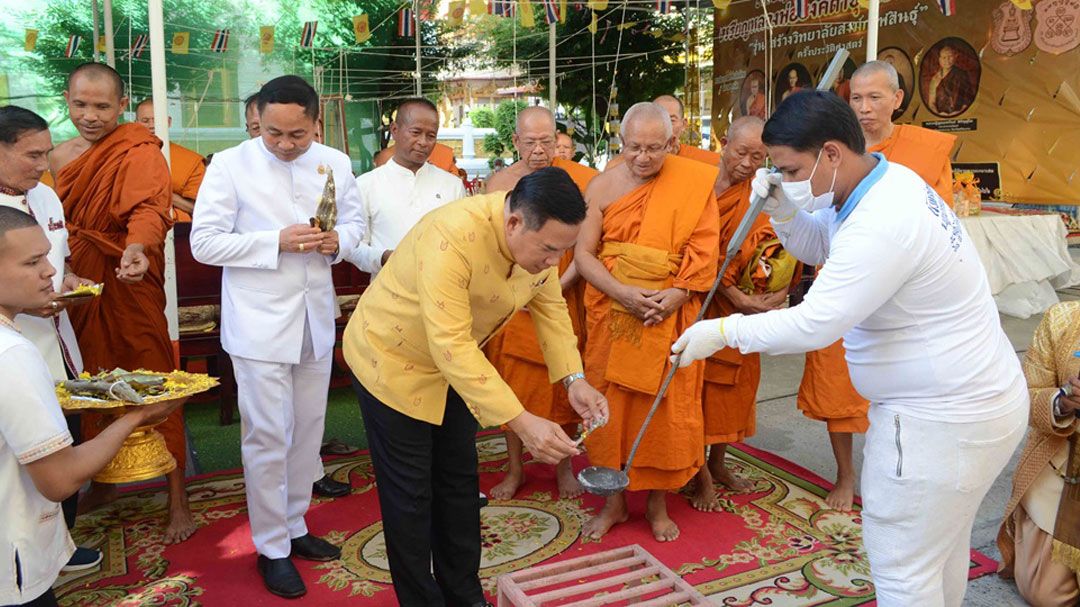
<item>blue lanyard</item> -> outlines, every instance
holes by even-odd
[[[870,154],[879,161],[873,170],[856,186],[840,209],[837,214],[836,221],[841,222],[851,214],[865,195],[883,176],[888,168],[888,163],[883,154],[876,152]]]

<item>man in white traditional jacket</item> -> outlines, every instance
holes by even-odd
[[[685,365],[724,347],[775,354],[815,351],[843,337],[850,375],[855,388],[871,402],[861,478],[863,534],[879,606],[961,606],[967,583],[971,531],[979,504],[1021,440],[1028,420],[1028,394],[1018,359],[1002,327],[979,256],[959,220],[930,185],[912,171],[877,154],[866,154],[863,134],[852,108],[831,92],[809,91],[792,94],[779,106],[764,128],[762,137],[777,172],[760,170],[753,184],[755,194],[766,198],[765,209],[785,249],[807,264],[825,265],[800,305],[746,317],[738,314],[694,324],[672,347]]]
[[[51,302],[45,308],[21,314],[15,318],[16,326],[37,348],[45,360],[54,381],[71,379],[83,371],[82,357],[66,308],[76,301],[59,298],[60,294],[92,282],[69,271],[66,260],[69,255],[68,236],[62,204],[53,190],[39,181],[48,166],[47,156],[53,146],[47,122],[34,112],[17,106],[0,107],[0,205],[14,208],[30,214],[42,228],[51,245],[48,260],[56,271],[53,280],[55,293]],[[78,571],[92,568],[102,561],[102,552],[80,546],[65,567],[64,571]],[[62,502],[64,516],[68,529],[74,527],[78,497],[77,493]],[[80,415],[67,416],[68,427],[76,444],[81,442]]]
[[[409,98],[398,106],[391,128],[394,153],[389,161],[357,178],[362,207],[361,218],[364,232],[363,239],[356,249],[347,253],[347,258],[358,267],[374,276],[379,272],[401,240],[425,214],[434,209],[465,197],[465,188],[460,178],[429,163],[428,160],[436,144],[439,127],[439,117],[437,107],[426,98]]]
[[[266,83],[258,93],[260,136],[216,154],[199,191],[191,236],[192,255],[201,263],[222,266],[222,345],[232,358],[238,387],[238,403],[243,424],[242,450],[248,509],[260,573],[269,592],[288,598],[301,597],[307,590],[289,556],[318,561],[338,559],[341,550],[308,532],[304,517],[310,503],[322,437],[335,337],[335,294],[330,267],[361,240],[357,218],[360,204],[348,156],[314,141],[320,101],[314,89],[298,76],[283,76]],[[310,225],[331,171],[336,184],[337,226],[325,232]]]

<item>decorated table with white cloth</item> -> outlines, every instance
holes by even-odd
[[[1055,291],[1080,283],[1080,268],[1070,257],[1066,238],[1067,230],[1060,216],[1056,214],[1009,215],[985,213],[960,219],[976,248],[989,279],[991,291],[1001,313],[1020,318],[1026,318],[1044,311],[1059,300]]]

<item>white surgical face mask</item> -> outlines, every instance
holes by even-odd
[[[835,169],[829,191],[819,196],[815,196],[812,191],[811,181],[819,164],[823,148],[820,151],[810,176],[807,180],[796,182],[782,182],[781,187],[786,197],[795,205],[804,211],[812,212],[832,206],[834,199],[834,189],[837,170]]]

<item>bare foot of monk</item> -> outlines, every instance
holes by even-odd
[[[740,493],[749,491],[754,487],[754,483],[748,480],[736,476],[725,464],[727,444],[716,444],[711,447],[708,465],[708,469],[713,480],[720,483],[729,490]]]
[[[624,493],[619,493],[608,498],[600,512],[583,525],[582,533],[584,537],[595,540],[599,540],[615,525],[625,522],[628,518],[628,510]]]
[[[570,458],[566,458],[557,465],[556,469],[558,490],[560,499],[571,499],[576,498],[584,493],[583,488],[573,473],[571,465]]]
[[[192,515],[184,482],[183,472],[179,470],[174,470],[167,475],[169,507],[168,518],[163,534],[163,541],[166,545],[179,543],[186,540],[198,529]]]
[[[833,509],[841,511],[851,511],[853,506],[855,483],[854,476],[845,476],[838,477],[833,490],[829,492],[825,499],[826,504]]]
[[[713,483],[712,477],[707,467],[702,467],[697,474],[694,480],[694,490],[691,500],[692,507],[703,512],[713,512],[719,510],[719,503]]]
[[[79,500],[76,513],[81,514],[88,512],[115,501],[119,496],[118,488],[114,485],[95,482],[91,482],[89,489],[82,496]]]
[[[491,499],[498,500],[509,500],[513,498],[518,490],[524,483],[524,474],[522,470],[511,470],[506,475],[503,480],[493,487],[489,493]]]
[[[655,490],[650,492],[647,502],[646,517],[650,524],[655,539],[660,542],[668,542],[676,540],[679,536],[680,531],[675,522],[668,516],[666,502],[666,491]]]

